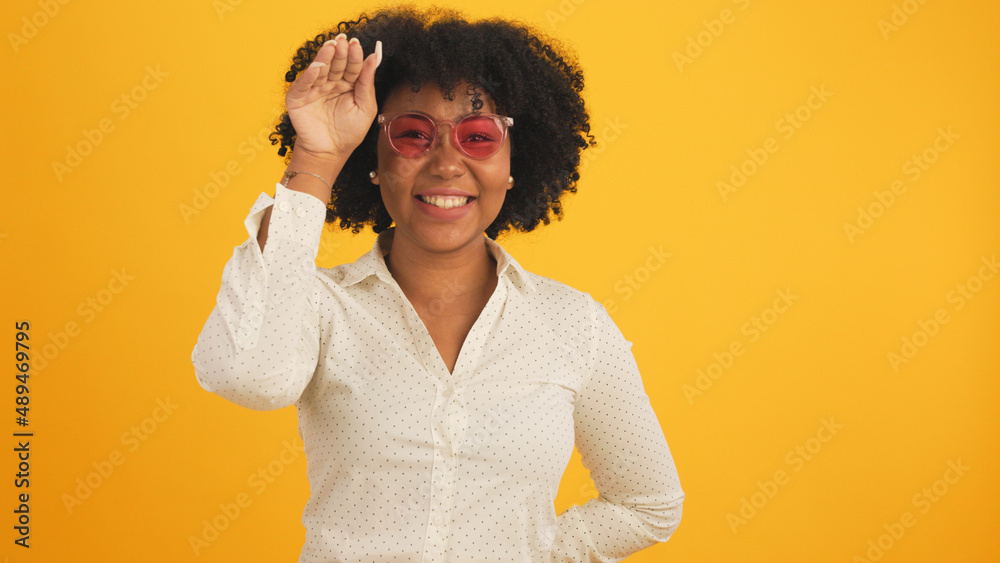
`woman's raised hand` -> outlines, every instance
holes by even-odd
[[[332,158],[344,161],[363,140],[377,114],[377,107],[374,84],[374,73],[381,60],[381,41],[376,41],[375,52],[363,58],[363,50],[357,39],[348,40],[343,33],[322,45],[310,66],[299,75],[287,92],[285,101],[286,109],[296,133],[293,151],[301,151],[320,158]]]

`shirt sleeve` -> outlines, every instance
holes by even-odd
[[[262,192],[244,222],[250,238],[235,249],[224,269],[216,304],[202,330],[192,353],[197,381],[202,388],[241,406],[256,410],[271,410],[291,405],[300,397],[315,371],[319,355],[319,314],[314,292],[318,284],[316,260],[327,207],[315,196],[276,185],[274,198]],[[273,205],[264,252],[257,243],[257,235],[264,212]]]
[[[631,349],[632,343],[627,341],[601,304],[592,300],[591,372],[578,398],[574,415],[577,448],[599,492],[599,496],[580,506],[572,506],[557,517],[558,526],[552,553],[552,562],[617,562],[634,553],[669,539],[679,524],[684,496],[670,450],[645,390]]]

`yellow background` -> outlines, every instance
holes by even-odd
[[[595,0],[516,0],[488,10],[483,3],[452,4],[474,18],[494,14],[522,19],[564,42],[580,56],[597,148],[588,150],[577,195],[567,197],[565,221],[499,240],[527,269],[569,284],[605,302],[633,349],[687,492],[683,520],[673,538],[628,560],[652,561],[996,561],[1000,556],[997,513],[1000,278],[981,266],[1000,253],[999,9],[995,2],[890,0],[808,3],[792,1],[602,2]],[[293,455],[297,437],[295,408],[263,413],[242,409],[199,388],[189,353],[216,297],[224,263],[246,236],[242,221],[260,191],[270,192],[285,167],[266,137],[280,112],[284,72],[301,41],[374,5],[324,2],[220,2],[8,1],[3,3],[3,204],[0,213],[4,338],[14,340],[14,321],[29,320],[34,348],[55,351],[30,378],[31,549],[15,547],[15,438],[5,439],[0,458],[0,555],[11,561],[294,561],[305,536],[299,517],[308,494],[304,455]],[[374,235],[324,232],[321,266],[349,262],[372,247]],[[597,493],[575,455],[564,477],[555,510],[584,502]],[[773,149],[741,187],[723,197],[717,187],[767,143]],[[240,170],[192,216],[180,212],[232,160]],[[69,172],[52,169],[103,122],[112,128]],[[15,433],[15,379],[8,363],[0,425]],[[189,541],[216,517],[227,526],[196,555]],[[70,511],[64,501],[89,477],[98,486]],[[231,522],[219,516],[242,493],[249,502]],[[877,217],[850,237],[844,227],[859,221],[859,207]],[[901,364],[905,336],[922,344]],[[272,477],[262,490],[247,479],[260,470]],[[936,160],[915,178],[913,156]],[[723,353],[736,341],[743,351],[729,363]],[[798,296],[773,310],[779,290]],[[769,329],[752,341],[754,317]],[[786,115],[798,112],[799,128],[788,129]],[[143,97],[125,114],[125,99]],[[968,467],[959,477],[948,462]],[[659,262],[651,247],[670,254]],[[145,439],[127,438],[135,426]],[[930,323],[943,310],[947,323]]]

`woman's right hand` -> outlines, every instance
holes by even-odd
[[[357,146],[362,142],[377,114],[377,106],[374,84],[374,72],[381,60],[381,41],[376,42],[375,52],[364,58],[361,44],[355,39],[348,42],[345,34],[340,34],[335,38],[326,42],[317,53],[311,65],[300,74],[288,90],[285,101],[286,110],[296,133],[293,151],[302,151],[316,157],[346,160]]]

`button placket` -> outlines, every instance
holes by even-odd
[[[453,428],[453,423],[449,412],[454,400],[454,390],[450,383],[441,381],[439,385],[438,396],[432,413],[432,431],[434,443],[431,490],[431,504],[427,534],[425,538],[427,549],[425,550],[424,561],[443,561],[447,547],[448,523],[454,499],[455,474]]]
[[[450,444],[451,445],[450,452],[451,456],[450,461],[454,464],[456,455],[461,451],[465,444],[465,437],[468,431],[468,414],[466,405],[462,398],[462,395],[456,390],[447,408]]]
[[[249,316],[249,321],[254,327],[259,328],[261,327],[263,320],[263,314],[259,309],[255,308],[250,311]]]
[[[465,365],[474,365],[478,357],[471,357],[466,350],[460,354],[453,373],[448,371],[428,332],[417,327],[425,328],[412,306],[406,311],[416,343],[429,374],[435,377],[438,388],[437,398],[432,412],[431,427],[434,444],[432,471],[430,508],[423,561],[430,563],[444,561],[447,552],[449,523],[456,488],[457,456],[468,429],[468,415],[466,406],[460,395],[460,382],[468,376],[465,372]],[[506,288],[501,281],[468,335],[472,340],[495,322],[507,295]]]

